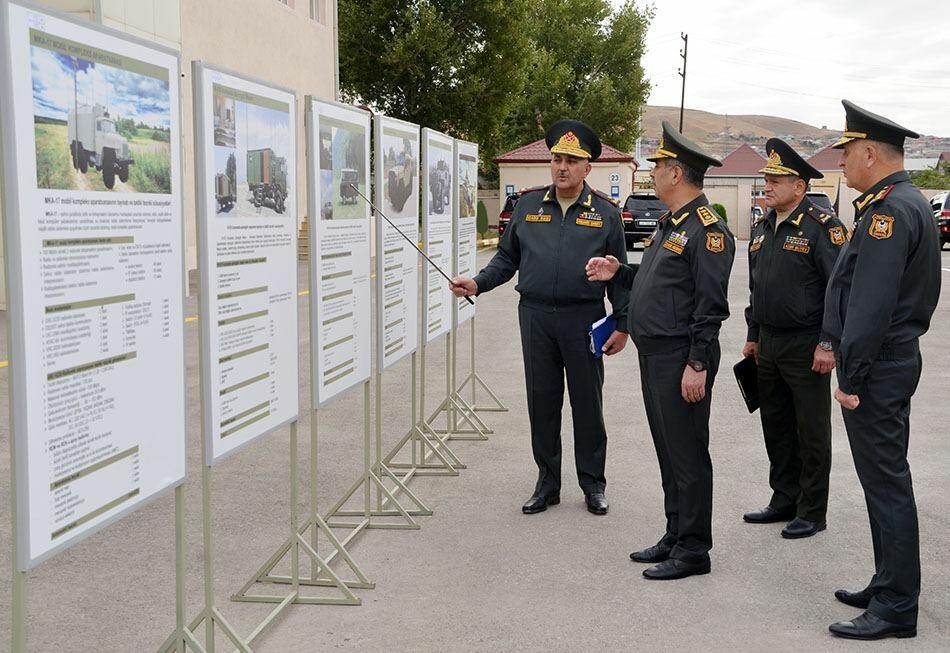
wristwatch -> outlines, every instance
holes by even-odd
[[[706,364],[700,361],[694,360],[688,360],[687,362],[688,366],[692,368],[695,372],[701,372],[706,370]]]
[[[829,341],[819,341],[818,346],[824,351],[832,351],[833,349],[832,343]]]

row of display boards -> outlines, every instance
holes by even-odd
[[[185,480],[184,240],[179,58],[175,52],[17,1],[0,2],[2,147],[4,235],[9,309],[12,477],[15,496],[17,568],[23,572]],[[428,265],[421,281],[416,250],[421,217],[423,249],[444,271],[469,276],[475,271],[477,146],[409,123],[308,97],[306,103],[311,307],[312,403],[318,409],[371,377],[374,343],[378,373],[474,316],[474,306],[453,297],[440,273]],[[259,437],[298,419],[297,250],[299,158],[295,133],[297,105],[294,92],[194,62],[195,129],[194,159],[200,280],[201,395],[205,456],[209,465]],[[376,215],[376,322],[371,315],[371,189],[374,203],[394,224]],[[376,179],[371,179],[371,145],[376,163]]]

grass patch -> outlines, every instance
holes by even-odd
[[[169,194],[171,193],[171,178],[170,171],[171,160],[169,148],[156,148],[153,141],[148,147],[136,147],[137,142],[132,142],[132,155],[135,162],[130,167],[128,185],[139,192]]]
[[[34,124],[36,147],[36,168],[37,184],[39,188],[56,189],[73,189],[72,163],[67,140],[67,129],[65,125],[47,124]]]

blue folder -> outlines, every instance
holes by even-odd
[[[602,347],[616,329],[616,320],[611,314],[592,324],[589,331],[590,343],[590,348],[593,355],[598,358],[603,355]]]

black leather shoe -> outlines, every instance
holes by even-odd
[[[689,576],[706,574],[710,573],[710,562],[708,559],[701,563],[688,563],[675,559],[670,558],[658,564],[646,569],[641,573],[647,578],[653,580],[670,580],[684,578]]]
[[[545,511],[549,505],[556,505],[560,503],[559,493],[553,493],[549,494],[539,493],[532,496],[522,507],[523,514],[533,514]]]
[[[826,521],[814,522],[797,517],[781,530],[781,537],[788,539],[796,539],[810,537],[826,529]]]
[[[777,510],[770,505],[762,509],[745,513],[743,516],[744,521],[751,523],[763,524],[764,523],[773,523],[783,521],[787,521],[795,517],[795,510],[793,507],[783,510]]]
[[[916,625],[907,625],[895,624],[884,620],[870,612],[866,611],[852,620],[839,622],[829,625],[829,631],[834,635],[844,638],[862,640],[876,640],[890,637],[903,638],[909,638],[916,637],[917,633]]]
[[[592,492],[585,495],[587,510],[592,513],[598,515],[602,515],[607,514],[609,505],[603,492]]]
[[[654,564],[668,560],[671,552],[672,548],[661,543],[659,543],[648,548],[630,553],[630,559],[637,562]]]
[[[870,602],[874,595],[869,589],[866,588],[857,592],[851,592],[847,590],[841,589],[835,591],[834,595],[837,600],[847,605],[861,609],[865,609],[869,606]]]

